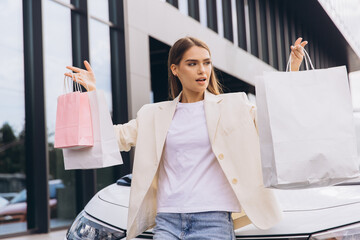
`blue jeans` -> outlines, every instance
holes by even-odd
[[[235,240],[235,236],[233,227],[233,223],[230,212],[218,211],[212,211],[208,212],[188,213],[157,213],[156,220],[155,218],[156,225],[153,230],[154,234],[153,240],[225,240]]]

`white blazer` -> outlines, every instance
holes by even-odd
[[[264,188],[261,168],[260,149],[256,121],[256,107],[250,104],[245,93],[235,93],[215,95],[205,90],[204,104],[207,126],[212,149],[234,192],[244,212],[232,215],[235,229],[251,223],[261,229],[268,229],[281,220],[281,212],[278,203],[271,190]],[[174,114],[180,95],[175,100],[145,105],[137,112],[137,117],[124,125],[114,125],[120,151],[129,151],[131,147],[136,146],[129,206],[127,229],[127,239],[132,239],[146,230],[154,226],[157,209],[157,184],[159,164],[168,130]]]

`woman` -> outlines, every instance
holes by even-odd
[[[136,145],[128,220],[127,236],[130,240],[149,228],[154,227],[154,239],[235,239],[234,229],[252,223],[259,228],[264,229],[270,228],[281,219],[281,212],[271,190],[263,188],[261,171],[259,141],[257,132],[255,107],[249,103],[245,93],[222,94],[211,61],[210,50],[204,42],[192,37],[185,37],[177,41],[169,51],[168,70],[171,96],[175,100],[145,105],[137,112],[137,118],[125,124],[114,126],[120,150],[129,151],[131,147]],[[86,70],[73,67],[66,67],[74,71],[79,82],[90,91],[95,90],[95,78],[89,63],[85,61]],[[302,48],[308,43],[299,38],[291,48],[292,61],[291,67],[294,72],[298,70],[303,58]],[[72,73],[64,74],[72,78]]]

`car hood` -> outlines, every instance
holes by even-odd
[[[318,188],[295,190],[281,190],[275,189],[273,190],[279,201],[283,211],[307,211],[325,209],[352,204],[360,202],[360,185],[351,185],[347,186],[335,186]],[[117,184],[112,184],[99,192],[98,197],[102,200],[119,206],[128,207],[129,205],[130,187],[115,185]]]
[[[120,186],[116,184],[112,184],[97,193],[90,201],[85,207],[85,212],[94,217],[100,220],[113,226],[117,227],[122,230],[126,230],[127,225],[127,221],[129,201],[130,191],[130,187]]]
[[[283,217],[282,221],[270,229],[266,230],[259,230],[253,225],[246,226],[235,231],[237,236],[287,236],[291,235],[300,237],[303,236],[307,237],[313,233],[319,232],[360,221],[359,215],[354,213],[360,212],[360,185],[352,185],[348,186],[337,186],[298,190],[273,190],[279,201],[283,213]]]
[[[98,197],[102,200],[119,206],[128,207],[129,205],[130,187],[117,185],[118,184],[112,184],[99,192]]]
[[[349,186],[337,186],[299,190],[273,190],[278,199],[283,212],[283,220],[278,224],[272,228],[267,230],[259,230],[253,225],[249,225],[235,231],[237,236],[263,236],[308,235],[312,233],[317,232],[360,221],[360,217],[355,213],[360,212],[360,185],[353,185]],[[96,218],[108,223],[121,229],[126,229],[127,212],[129,204],[130,188],[128,187],[112,184],[99,192],[89,203],[84,210]]]
[[[360,202],[360,185],[350,185],[348,186],[334,186],[328,187],[307,189],[295,190],[274,190],[283,211],[306,211],[317,210],[336,207],[347,205]]]

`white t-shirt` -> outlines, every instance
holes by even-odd
[[[160,164],[158,184],[157,203],[157,212],[185,213],[211,211],[219,211],[240,212],[240,205],[236,197],[211,148],[208,133],[204,109],[204,102],[200,101],[193,103],[178,103],[176,110],[167,135],[164,151]]]

